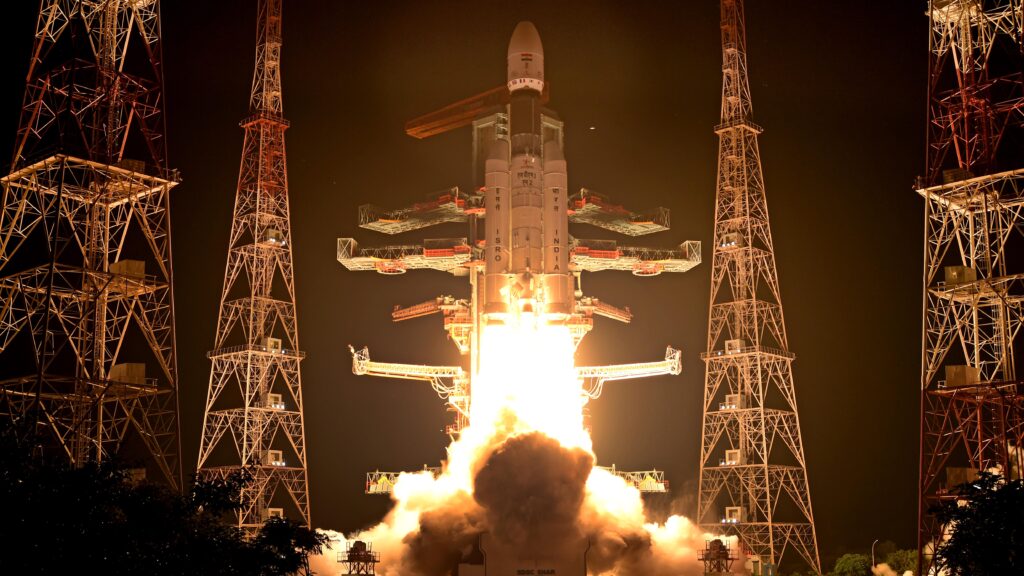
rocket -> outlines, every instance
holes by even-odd
[[[498,138],[492,143],[485,165],[485,268],[482,286],[482,314],[487,322],[503,322],[522,313],[532,313],[548,321],[562,321],[572,313],[574,306],[574,278],[569,269],[568,203],[566,162],[558,140],[542,141],[541,114],[541,97],[544,87],[543,50],[538,32],[531,22],[520,22],[513,32],[508,49],[507,86],[510,98],[508,139]]]

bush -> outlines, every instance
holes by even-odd
[[[949,539],[937,546],[934,559],[936,566],[951,576],[982,576],[1024,573],[1024,501],[1024,483],[1020,479],[1005,483],[999,475],[981,472],[975,482],[959,486],[959,499],[947,502],[930,510],[951,530]]]
[[[42,463],[31,459],[9,430],[0,430],[0,499],[5,505],[5,513],[0,523],[0,574],[66,574],[99,573],[111,576],[144,574],[148,576],[251,575],[276,576],[296,573],[305,568],[309,553],[319,553],[327,538],[304,526],[287,520],[272,520],[263,526],[259,535],[250,542],[229,522],[239,505],[239,491],[250,478],[242,471],[225,480],[209,482],[197,481],[187,495],[182,495],[163,485],[130,483],[126,471],[115,463],[87,464],[76,469],[60,463]]]

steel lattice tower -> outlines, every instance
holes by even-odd
[[[198,465],[200,475],[209,478],[224,477],[244,467],[252,471],[253,481],[243,489],[238,527],[253,535],[270,515],[292,515],[308,526],[310,521],[300,368],[304,353],[300,351],[297,325],[284,134],[289,123],[283,118],[280,68],[282,0],[260,0],[256,60],[250,103],[251,116],[241,122],[245,135],[214,350],[209,353],[212,364]],[[235,447],[231,465],[212,465],[225,432],[229,432]],[[287,495],[276,498],[280,487]]]
[[[722,530],[740,537],[744,551],[775,567],[791,546],[814,571],[821,572],[791,365],[794,358],[788,348],[758,147],[761,128],[751,121],[751,102],[747,72],[743,0],[722,0],[723,83],[721,121],[715,130],[720,139],[707,353],[701,355],[706,362],[698,520],[711,530]]]
[[[153,457],[146,464],[174,486],[180,486],[176,361],[172,285],[169,194],[179,178],[167,168],[163,114],[160,10],[158,0],[45,0],[41,1],[10,173],[1,179],[2,207],[0,214],[0,367],[0,413],[9,415],[44,457],[63,456],[74,465],[106,458],[128,443],[143,447]]]
[[[979,470],[999,469],[1011,478],[1015,475],[1011,461],[1020,459],[1024,434],[1024,396],[1015,366],[1024,314],[1024,262],[1020,257],[1024,227],[1024,164],[1020,149],[1024,133],[1020,120],[1024,105],[1022,37],[1024,18],[1021,0],[946,0],[931,2],[929,9],[929,89],[927,167],[916,190],[925,200],[922,361],[921,456],[919,483],[919,551],[926,570],[925,548],[942,537],[944,527],[928,512],[931,506],[956,497],[956,485],[973,480]]]

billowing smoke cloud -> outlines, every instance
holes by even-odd
[[[707,541],[715,536],[706,533],[683,515],[670,515],[664,523],[649,522],[640,493],[622,479],[600,469],[593,469],[587,483],[588,497],[578,522],[592,544],[587,557],[589,573],[596,574],[613,571],[617,576],[649,575],[656,576],[703,574],[703,567],[698,558]],[[724,539],[732,542],[735,548],[735,540]]]
[[[572,364],[574,344],[568,327],[530,323],[513,326],[488,327],[481,340],[481,368],[474,381],[471,423],[448,448],[448,457],[438,478],[427,472],[400,475],[392,494],[394,505],[383,522],[348,539],[368,541],[381,556],[377,572],[383,576],[445,576],[483,540],[488,561],[576,562],[585,556],[589,574],[614,573],[618,576],[683,576],[703,573],[697,556],[711,537],[681,515],[662,516],[664,523],[649,522],[639,490],[608,471],[595,467],[591,440],[583,424],[582,411],[586,399]],[[320,569],[322,573],[337,572],[337,565]],[[345,547],[341,540],[327,556]]]
[[[338,555],[346,552],[347,542],[345,535],[340,532],[330,530],[318,529],[318,532],[327,536],[328,540],[323,549],[320,555],[311,555],[309,559],[311,572],[318,575],[325,574],[334,574],[338,573],[338,565],[336,561]]]
[[[909,570],[905,571],[902,575],[893,570],[887,563],[881,563],[871,568],[872,574],[875,576],[913,576],[913,571]]]
[[[468,492],[445,486],[446,475],[436,480],[427,472],[402,476],[396,485],[395,506],[381,524],[350,538],[371,542],[374,550],[381,554],[381,564],[376,573],[386,576],[440,576],[449,574],[462,556],[471,550],[480,534],[488,528],[483,510]]]
[[[405,538],[403,542],[406,548],[402,559],[406,569],[397,573],[429,576],[449,574],[460,558],[471,550],[478,537],[486,528],[480,508],[471,503],[469,496],[463,493],[445,502],[443,506],[423,513],[420,517],[419,529]]]
[[[378,572],[386,576],[445,576],[474,546],[485,531],[502,544],[544,555],[570,548],[583,537],[589,541],[586,564],[591,575],[612,572],[620,576],[676,576],[703,573],[698,556],[710,536],[683,516],[672,515],[663,524],[647,523],[640,493],[620,478],[595,467],[592,452],[578,448],[568,448],[538,431],[508,436],[479,455],[473,475],[472,492],[446,489],[444,474],[436,480],[425,473],[403,475],[396,489],[396,506],[382,524],[351,538],[370,541],[383,558]],[[313,562],[321,574],[337,570],[332,555],[345,549],[344,540],[337,534],[333,548]]]
[[[538,432],[534,432],[509,439],[490,454],[475,477],[474,497],[483,508],[489,530],[496,539],[508,545],[530,550],[561,549],[566,543],[580,539],[579,517],[586,493],[586,481],[594,464],[593,455],[579,448],[564,448],[556,441]]]

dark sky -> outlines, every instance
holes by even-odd
[[[638,210],[662,204],[672,210],[673,230],[635,241],[668,247],[686,239],[702,240],[709,261],[721,82],[718,2],[536,2],[303,2],[285,2],[283,70],[291,201],[301,342],[308,355],[302,369],[314,524],[349,531],[381,518],[388,501],[363,495],[364,471],[412,469],[444,457],[446,413],[427,384],[354,377],[345,345],[369,345],[376,358],[413,363],[455,363],[459,358],[436,317],[393,326],[390,307],[468,291],[464,280],[425,271],[397,278],[345,271],[335,260],[335,237],[353,235],[368,245],[396,241],[356,227],[358,204],[405,205],[450,185],[471,186],[469,129],[417,142],[401,130],[407,119],[504,82],[507,39],[518,20],[532,19],[541,33],[552,106],[564,119],[571,188],[589,187]],[[845,550],[865,551],[876,537],[912,547],[916,519],[917,419],[920,336],[921,201],[910,188],[923,163],[926,44],[925,2],[749,1],[746,9],[754,120],[766,128],[761,144],[777,259],[791,346],[818,533],[825,562]],[[212,347],[242,135],[236,123],[247,114],[255,35],[255,0],[165,2],[163,29],[171,164],[184,175],[173,199],[174,266],[185,466],[194,467],[209,369],[205,352]],[[591,408],[596,451],[602,464],[666,470],[678,502],[691,507],[695,501],[703,371],[698,355],[705,347],[710,264],[684,274],[641,279],[615,272],[584,276],[585,292],[635,311],[633,325],[602,321],[580,348],[579,364],[657,360],[668,343],[684,349],[684,375],[610,384]],[[0,28],[3,39],[0,154],[9,159],[38,3],[22,1],[7,7]],[[464,236],[457,227],[424,234],[428,237]],[[576,236],[600,236],[598,231],[576,228]]]

